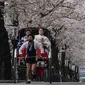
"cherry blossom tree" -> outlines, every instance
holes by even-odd
[[[58,48],[66,46],[66,58],[71,60],[73,64],[80,65],[85,64],[85,19],[85,0],[6,0],[7,4],[8,2],[9,4],[8,8],[6,8],[6,16],[8,13],[9,19],[7,19],[7,16],[5,19],[10,22],[9,25],[13,19],[17,20],[17,16],[18,14],[19,28],[20,29],[27,27],[37,27],[41,26],[49,30],[53,39],[56,43],[56,47],[58,47]],[[12,15],[15,14],[14,16]],[[9,28],[8,31],[9,33]]]

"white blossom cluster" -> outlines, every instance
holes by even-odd
[[[17,15],[18,17],[19,25],[19,29],[24,28],[28,26],[29,27],[38,27],[40,25],[45,28],[49,30],[51,32],[51,36],[52,36],[55,41],[56,39],[56,47],[63,47],[65,44],[67,48],[66,51],[66,58],[70,59],[71,60],[73,64],[80,65],[81,65],[85,64],[85,0],[6,0],[7,3],[5,7],[5,25],[9,33],[11,28],[8,26],[6,25],[11,24],[11,23],[13,19],[16,20]]]

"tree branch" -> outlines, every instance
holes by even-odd
[[[42,18],[48,15],[53,12],[56,8],[57,7],[65,1],[63,0],[61,1],[56,5],[53,5],[53,9],[52,9],[47,13],[45,14],[41,12],[41,14],[40,12],[41,18]]]

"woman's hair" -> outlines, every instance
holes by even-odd
[[[26,27],[25,32],[30,31],[31,33],[31,29],[27,29]]]
[[[29,34],[28,37],[31,36],[32,36],[33,40],[34,38],[35,37],[31,34]]]
[[[44,28],[43,27],[39,27],[39,31],[41,28],[44,32]]]

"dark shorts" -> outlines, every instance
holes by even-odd
[[[26,58],[26,63],[34,64],[38,63],[37,62],[35,57],[31,58],[33,57],[29,58]]]

